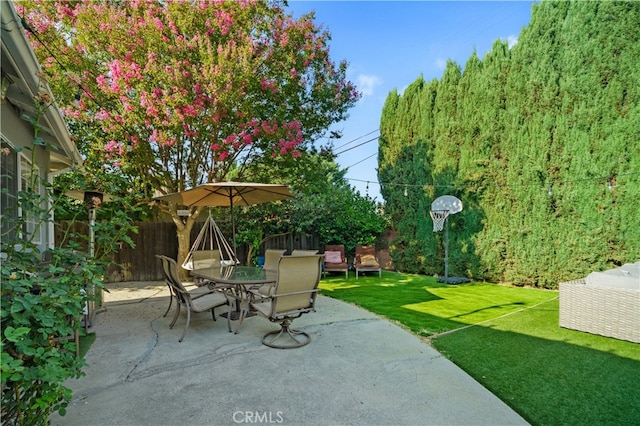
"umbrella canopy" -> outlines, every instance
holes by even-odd
[[[292,198],[293,196],[290,191],[288,185],[230,181],[226,182],[216,182],[203,184],[188,190],[156,197],[153,199],[189,206],[229,206],[231,210],[231,218],[234,250],[235,248],[235,227],[233,211],[233,206],[247,206]]]
[[[188,206],[246,206],[281,200],[288,199],[293,197],[287,185],[244,182],[231,182],[222,182],[206,183],[188,190],[157,197],[153,199],[171,202]]]

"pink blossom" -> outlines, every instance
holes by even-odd
[[[108,81],[107,77],[103,75],[100,75],[96,77],[96,82],[100,88],[106,88],[108,83]]]
[[[198,114],[198,112],[196,108],[195,108],[191,105],[187,105],[182,108],[184,115],[191,117],[196,117]]]
[[[121,155],[125,152],[121,143],[113,140],[111,140],[105,144],[104,148],[107,153],[114,153],[120,155]]]
[[[149,105],[146,109],[146,113],[148,116],[157,117],[158,115],[158,111],[154,105]]]
[[[222,140],[224,141],[223,142],[228,145],[232,143],[237,139],[237,135],[234,133],[231,134]]]
[[[109,111],[101,109],[95,114],[95,118],[101,121],[107,120],[111,118],[111,115]]]
[[[232,25],[233,21],[231,15],[226,12],[222,10],[216,10],[216,22],[222,35],[225,36],[227,35]]]

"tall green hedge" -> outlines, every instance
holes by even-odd
[[[640,2],[566,2],[544,1],[533,5],[531,22],[521,33],[517,44],[510,49],[504,41],[497,41],[483,59],[473,53],[463,68],[450,61],[440,79],[427,82],[421,76],[401,94],[390,92],[381,115],[378,174],[388,211],[399,237],[390,246],[397,267],[403,271],[442,275],[444,267],[443,234],[433,234],[429,212],[431,202],[440,195],[454,195],[463,201],[465,211],[449,218],[449,273],[499,282],[554,288],[561,281],[581,277],[593,270],[602,270],[640,260],[640,36]]]

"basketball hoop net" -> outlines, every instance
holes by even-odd
[[[444,224],[450,212],[449,210],[430,210],[430,214],[433,221],[433,232],[439,232],[443,230]]]

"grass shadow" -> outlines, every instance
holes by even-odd
[[[473,283],[453,285],[444,283],[438,283],[436,278],[419,275],[394,273],[385,271],[382,278],[374,277],[364,277],[357,280],[334,277],[327,277],[321,281],[320,286],[323,295],[349,302],[382,316],[390,320],[398,322],[413,332],[421,336],[429,336],[494,318],[553,297],[554,293],[517,289],[515,293],[508,288],[485,283]]]
[[[592,424],[609,425],[640,424],[640,401],[637,397],[637,388],[640,381],[640,346],[630,342],[560,328],[557,321],[558,301],[553,300],[536,307],[474,327],[437,337],[432,340],[433,346],[509,405],[532,424],[555,424],[572,425]]]

